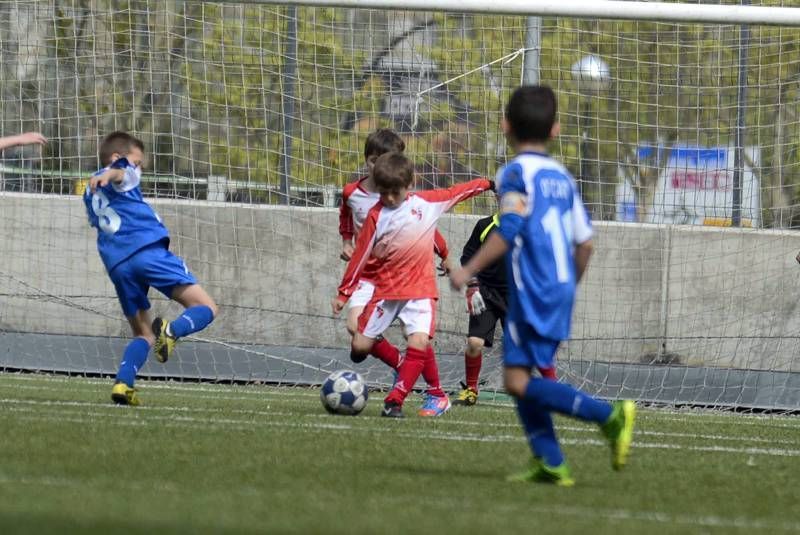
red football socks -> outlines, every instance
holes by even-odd
[[[480,372],[482,365],[482,354],[480,353],[474,357],[467,356],[465,352],[465,361],[466,383],[467,387],[477,392]]]
[[[556,381],[557,380],[556,367],[546,368],[536,367],[543,378]]]
[[[385,338],[381,338],[373,344],[370,353],[393,369],[397,369],[400,363],[401,357],[399,349],[393,345],[387,340]]]
[[[428,356],[427,351],[417,349],[409,347],[406,352],[406,356],[398,369],[398,379],[394,387],[385,399],[385,403],[395,403],[401,405],[409,393],[413,388],[417,380],[421,374]]]
[[[445,394],[440,385],[440,378],[434,350],[432,345],[429,345],[427,349],[425,364],[422,371],[422,375],[428,386],[427,393],[437,397],[443,397]]]

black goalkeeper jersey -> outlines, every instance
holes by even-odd
[[[497,229],[499,225],[499,215],[494,215],[479,220],[474,228],[470,237],[464,246],[461,258],[461,264],[464,265],[474,256],[490,233]],[[499,260],[482,271],[477,276],[478,280],[481,286],[493,288],[505,294],[507,287],[507,280],[505,260],[503,256]]]

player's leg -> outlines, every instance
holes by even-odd
[[[347,324],[347,329],[351,337],[355,337],[358,332],[358,321],[366,306],[371,300],[374,293],[374,285],[367,281],[360,281],[354,293],[348,301]],[[359,363],[366,359],[367,355],[371,354],[392,368],[396,370],[399,365],[401,358],[401,354],[398,348],[392,344],[381,335],[374,342],[371,347],[366,353],[351,353],[351,359],[360,359],[352,361]]]
[[[465,380],[455,404],[470,406],[476,404],[478,397],[478,384],[482,362],[482,355],[484,347],[492,347],[497,322],[501,318],[491,301],[487,298],[486,302],[487,306],[483,312],[475,316],[470,315],[469,320],[467,343],[464,356],[465,372]]]
[[[425,363],[429,356],[428,348],[430,344],[427,333],[413,333],[407,337],[407,345],[406,354],[398,369],[398,377],[392,389],[384,400],[384,408],[381,416],[403,418],[402,409],[403,403],[422,373]]]
[[[506,480],[514,482],[536,482],[553,483],[560,486],[572,486],[574,482],[560,448],[555,432],[551,414],[534,403],[524,399],[517,398],[517,411],[533,456],[529,468],[523,472],[509,476]],[[522,367],[506,367],[504,374],[505,383],[509,384],[518,381],[523,381],[530,377],[531,369]]]
[[[351,360],[356,363],[364,361],[373,349],[378,339],[382,339],[383,332],[388,329],[396,314],[394,302],[371,298],[361,309],[351,341]]]
[[[147,295],[148,288],[137,280],[135,269],[135,259],[130,259],[118,265],[109,275],[114,285],[122,309],[130,324],[134,338],[126,346],[112,389],[111,400],[118,404],[133,405],[139,405],[140,401],[134,388],[136,375],[144,365],[151,347],[154,342],[154,337],[150,327],[149,302]]]
[[[161,317],[157,317],[153,320],[152,329],[156,337],[154,352],[157,359],[162,363],[167,361],[173,352],[178,340],[183,337],[202,330],[212,323],[218,312],[216,304],[199,284],[180,284],[170,288],[159,287],[164,295],[181,304],[186,309],[176,318],[170,322]]]
[[[536,404],[544,410],[555,412],[598,424],[612,446],[612,463],[615,469],[621,468],[625,463],[632,438],[633,422],[635,415],[635,405],[628,400],[613,404],[595,398],[567,384],[547,379],[529,377],[526,382],[516,381],[506,385],[507,390],[517,398],[524,399]],[[531,356],[531,363],[538,368],[554,368],[555,357],[559,342],[542,338],[528,326],[509,321],[508,326],[510,337],[518,347],[523,340],[526,352]]]
[[[154,320],[152,326],[156,339],[154,347],[155,356],[161,362],[166,362],[174,350],[176,342],[181,338],[204,329],[213,321],[218,312],[217,304],[199,284],[182,259],[168,251],[165,247],[155,247],[147,250],[147,255],[136,255],[140,260],[139,270],[140,276],[165,296],[181,304],[185,309],[178,318],[169,322],[158,316]]]
[[[531,375],[531,370],[534,366],[534,359],[529,349],[522,344],[506,330],[504,334],[504,380],[506,391],[516,398],[517,409],[524,432],[528,440],[533,457],[529,468],[522,473],[509,476],[508,481],[532,481],[552,483],[564,486],[574,484],[562,454],[554,431],[552,419],[549,412],[534,402],[525,399],[524,394]]]
[[[449,396],[441,389],[438,367],[434,349],[431,343],[435,331],[437,299],[426,298],[410,300],[398,314],[398,318],[402,321],[408,342],[407,356],[411,354],[411,349],[424,352],[423,367],[421,373],[428,385],[424,402],[418,413],[421,416],[426,417],[443,415],[451,406]],[[413,383],[409,385],[409,389],[413,388]]]

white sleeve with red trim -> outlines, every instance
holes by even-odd
[[[445,212],[460,202],[477,195],[491,188],[491,181],[481,178],[464,183],[458,184],[446,189],[441,189],[422,191],[416,192],[416,195],[437,207],[440,214]]]
[[[350,298],[358,283],[364,268],[371,255],[376,238],[376,232],[378,220],[383,206],[378,202],[369,212],[359,233],[356,241],[355,248],[338,289],[338,295]]]

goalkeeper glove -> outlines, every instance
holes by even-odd
[[[478,316],[486,310],[486,305],[482,295],[481,296],[479,285],[476,281],[468,285],[466,293],[467,309],[471,316]]]

